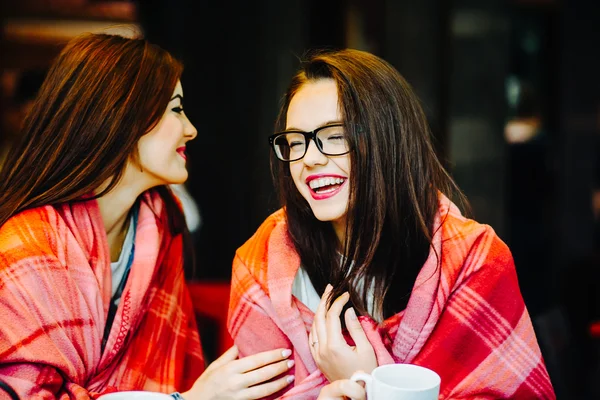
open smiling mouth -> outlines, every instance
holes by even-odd
[[[342,188],[347,180],[346,178],[334,177],[321,177],[323,178],[312,179],[308,184],[312,197],[316,199],[321,199],[328,198],[338,193]]]

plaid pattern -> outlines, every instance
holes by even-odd
[[[48,206],[23,212],[10,219],[0,230],[0,377],[14,387],[23,399],[88,399],[102,393],[120,390],[144,390],[168,393],[187,390],[205,368],[194,315],[182,268],[182,237],[172,237],[164,228],[163,203],[155,192],[144,193],[140,208],[133,265],[104,352],[100,350],[111,294],[110,256],[102,219],[95,200],[52,207]]]
[[[434,369],[442,378],[440,399],[555,399],[555,395],[521,294],[511,253],[490,227],[465,218],[445,196],[440,197],[440,209],[434,224],[436,228],[430,254],[418,276],[406,309],[380,324],[365,316],[359,318],[375,350],[379,364],[398,363],[412,363]],[[272,397],[314,399],[327,380],[317,368],[309,350],[308,335],[314,314],[291,295],[292,283],[301,262],[288,236],[284,210],[279,210],[270,216],[257,231],[237,252],[233,262],[232,287],[228,327],[243,356],[278,347],[293,348],[295,385]]]

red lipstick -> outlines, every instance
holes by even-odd
[[[309,189],[311,196],[316,200],[324,200],[332,197],[338,194],[342,190],[344,186],[347,182],[347,177],[335,174],[314,174],[307,177],[305,181]],[[338,178],[344,180],[333,190],[322,192],[317,192],[310,187],[309,183],[314,180],[322,178],[332,178],[336,179]]]
[[[177,153],[185,160],[187,160],[187,157],[185,152],[186,148],[185,146],[182,146],[176,149]]]

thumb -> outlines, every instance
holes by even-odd
[[[354,372],[352,375],[353,376],[357,374],[366,374],[364,373],[366,372],[361,369],[355,371]],[[365,382],[362,380],[356,380],[353,382],[355,382],[362,386],[363,387],[365,386]]]
[[[211,363],[207,369],[207,372],[210,368],[210,370],[217,369],[237,359],[239,352],[237,347],[238,346],[234,345],[221,355],[221,356]]]
[[[347,329],[355,344],[357,348],[371,345],[356,315],[354,308],[348,308],[345,313],[345,320]]]

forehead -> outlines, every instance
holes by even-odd
[[[309,131],[323,125],[327,122],[341,120],[341,113],[338,106],[338,93],[336,85],[334,81],[330,79],[322,79],[315,81],[310,81],[304,84],[293,97],[290,102],[288,109],[286,121],[286,129],[293,128]]]

